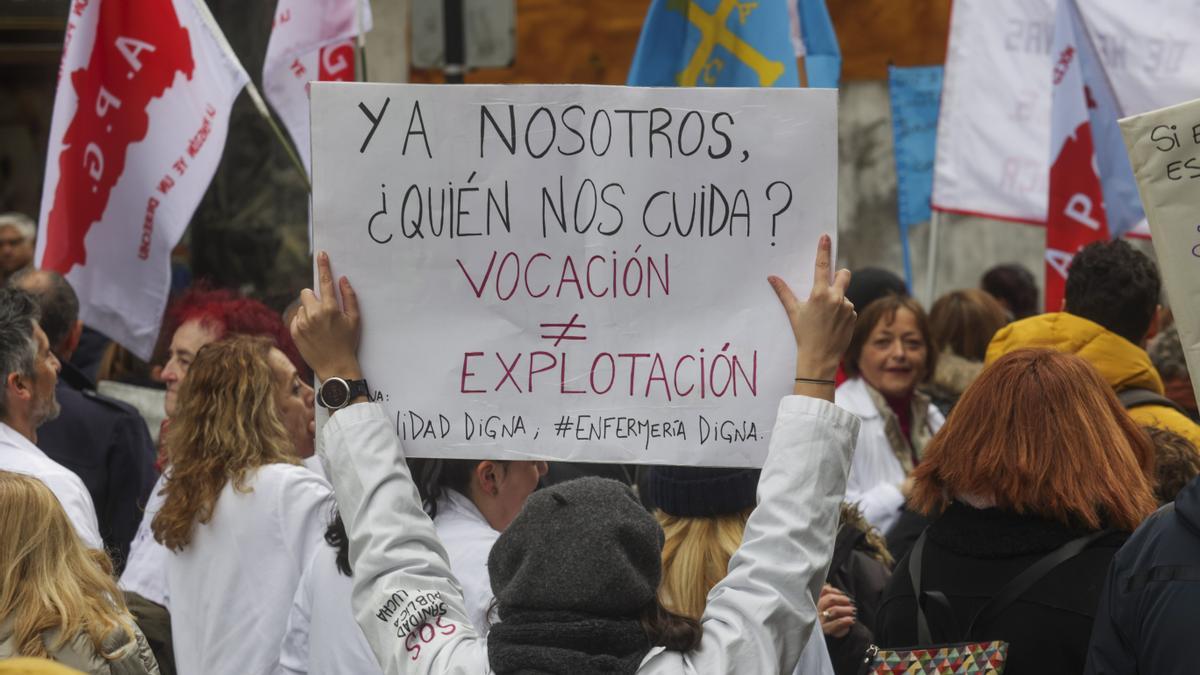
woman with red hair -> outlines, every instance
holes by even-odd
[[[1112,558],[1128,536],[1157,506],[1148,477],[1153,469],[1154,449],[1144,432],[1130,419],[1107,384],[1089,364],[1076,356],[1047,350],[1016,350],[990,365],[968,389],[915,470],[911,506],[935,518],[918,545],[895,569],[880,610],[876,634],[880,646],[895,647],[1004,639],[1010,646],[1006,675],[1078,673],[1083,670],[1098,599]],[[1008,604],[988,606],[1016,577],[1041,560],[1061,551],[1060,560]],[[929,636],[919,636],[913,577],[919,580]],[[1068,555],[1067,543],[1084,546],[1076,555]],[[915,576],[909,567],[919,559]]]

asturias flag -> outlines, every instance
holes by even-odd
[[[627,83],[636,86],[799,86],[795,48],[790,37],[787,3],[779,0],[654,0],[647,14]]]

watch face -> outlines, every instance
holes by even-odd
[[[345,406],[349,398],[349,384],[343,379],[334,377],[327,380],[322,384],[320,392],[321,404],[328,408],[337,409]]]

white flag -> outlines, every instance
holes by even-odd
[[[932,203],[939,210],[1038,224],[1046,222],[1051,145],[1050,122],[1052,55],[1056,0],[956,0],[952,18],[939,123]],[[1091,45],[1099,55],[1121,114],[1140,112],[1200,96],[1200,70],[1193,65],[1200,56],[1200,47],[1191,36],[1200,33],[1200,12],[1195,11],[1195,0],[1156,0],[1144,3],[1124,0],[1093,0],[1078,3]],[[1116,135],[1105,133],[1096,140],[1107,145]]]
[[[226,137],[232,104],[249,78],[202,7],[189,0],[97,0],[73,3],[69,14],[50,134],[36,258],[38,266],[64,273],[80,297],[82,320],[147,360],[156,341],[170,286],[170,252],[184,232],[219,163]]]
[[[354,38],[369,31],[372,21],[369,4],[360,0],[279,0],[264,62],[263,75],[264,94],[288,130],[306,168],[311,169],[309,131],[309,83],[313,81],[356,81]]]

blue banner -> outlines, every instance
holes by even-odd
[[[808,88],[839,88],[841,65],[840,46],[826,4],[826,0],[795,0],[798,4],[801,34],[805,50],[805,68]]]
[[[931,195],[939,109],[943,75],[943,66],[905,67],[889,66],[889,91],[894,141],[894,151],[898,188],[898,215],[906,278],[911,288],[913,278],[908,233],[909,226],[930,220],[931,214]]]
[[[798,86],[799,82],[795,52],[790,39],[787,5],[781,1],[757,2],[742,0],[654,0],[647,14],[627,83],[636,86],[744,86],[763,87]]]

